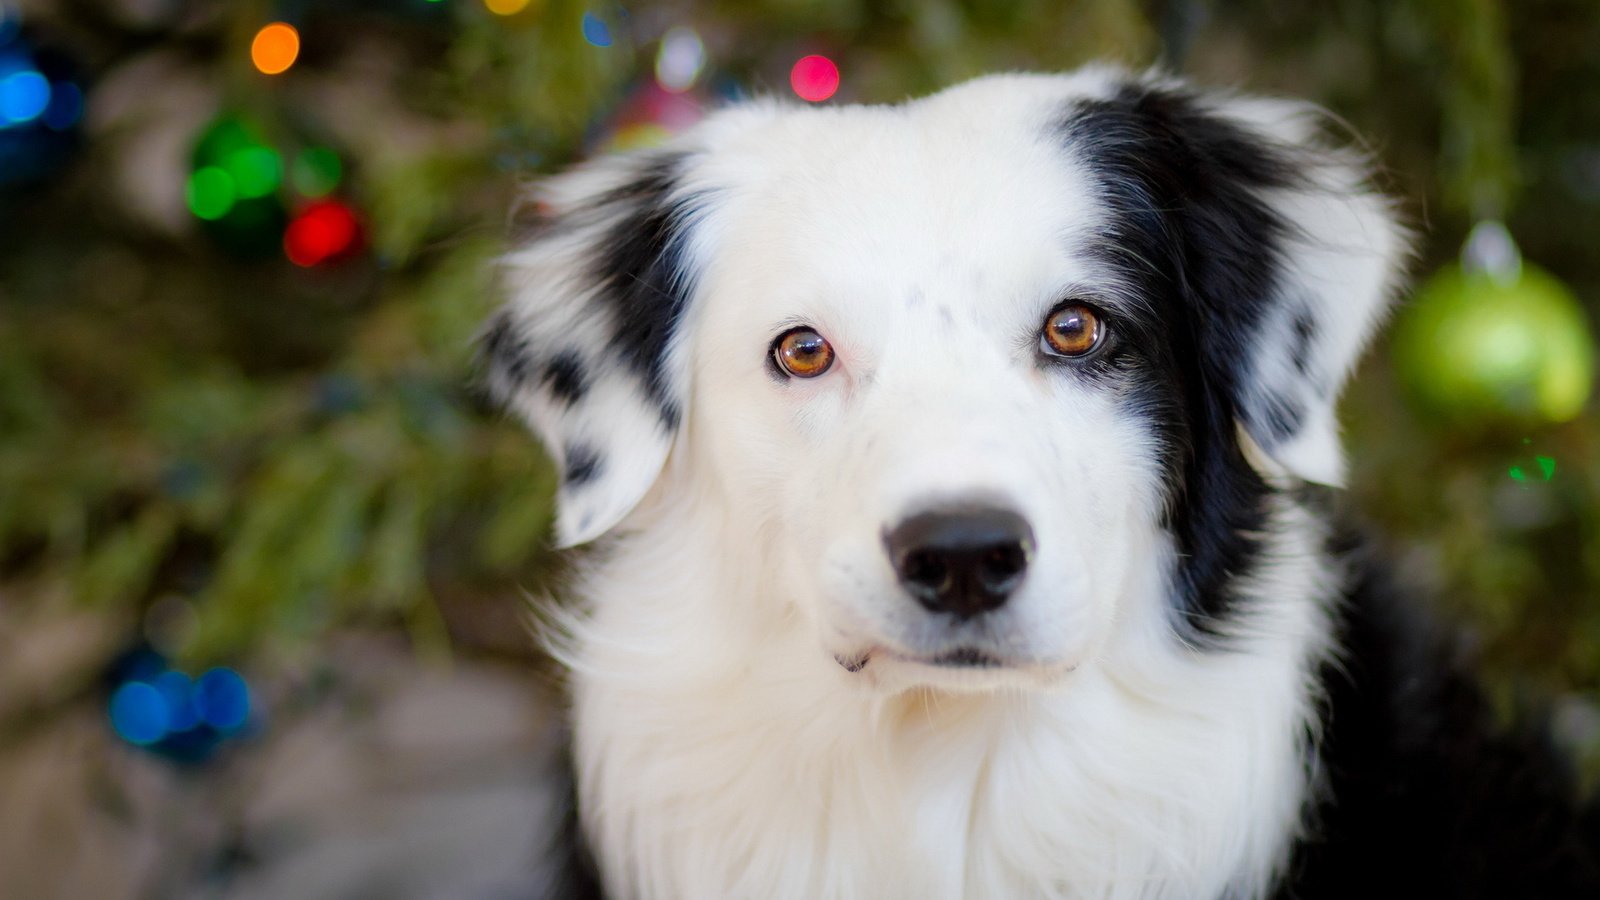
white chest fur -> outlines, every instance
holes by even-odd
[[[636,577],[651,567],[614,565],[607,572],[632,571],[631,585],[605,577],[603,595],[628,598],[627,609],[605,608],[583,626],[575,649],[577,754],[584,821],[610,890],[620,897],[1192,898],[1258,896],[1267,890],[1297,829],[1307,782],[1304,747],[1313,696],[1307,672],[1324,651],[1322,605],[1312,600],[1322,570],[1313,564],[1285,565],[1253,581],[1263,595],[1298,599],[1258,603],[1234,651],[1200,652],[1181,649],[1164,623],[1132,616],[1102,658],[1071,675],[1056,692],[956,696],[911,692],[885,698],[860,689],[851,676],[824,659],[796,622],[774,623],[752,641],[751,621],[703,616],[690,598],[670,604],[671,584]]]

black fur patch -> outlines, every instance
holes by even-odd
[[[603,460],[599,452],[588,444],[575,442],[565,447],[565,462],[563,476],[564,483],[570,487],[580,486],[596,480],[602,472]]]
[[[1600,807],[1584,809],[1570,769],[1538,722],[1529,720],[1508,729],[1501,725],[1450,639],[1417,613],[1414,598],[1400,596],[1368,550],[1346,536],[1339,552],[1353,585],[1335,612],[1339,657],[1321,666],[1322,724],[1312,769],[1321,776],[1309,819],[1309,835],[1294,846],[1289,873],[1276,895],[1282,900],[1315,900],[1366,896],[1474,898],[1600,898]]]
[[[558,354],[546,364],[542,378],[543,382],[558,401],[571,405],[581,400],[588,390],[588,379],[582,359],[576,351],[568,350]]]
[[[1182,554],[1178,605],[1196,638],[1214,638],[1234,611],[1230,583],[1249,568],[1261,548],[1253,535],[1264,526],[1269,488],[1244,458],[1234,430],[1242,412],[1242,372],[1279,288],[1281,244],[1289,226],[1259,197],[1260,190],[1295,185],[1299,176],[1292,153],[1213,114],[1187,92],[1129,84],[1110,99],[1079,102],[1069,109],[1062,126],[1069,148],[1094,172],[1113,219],[1091,250],[1157,313],[1130,345],[1145,365],[1130,389],[1133,401],[1155,424],[1166,470],[1167,521]],[[1282,426],[1296,425],[1287,409]]]
[[[498,315],[481,340],[482,353],[490,370],[499,373],[513,389],[522,387],[529,377],[533,363],[527,342],[507,315]]]
[[[1274,442],[1283,442],[1298,432],[1304,420],[1305,410],[1300,404],[1275,393],[1269,393],[1264,402],[1264,411],[1249,416],[1252,425]]]
[[[1318,332],[1317,323],[1309,309],[1302,309],[1296,313],[1292,323],[1293,338],[1292,359],[1296,372],[1303,376],[1309,376],[1311,363],[1310,352]]]
[[[665,426],[675,429],[681,413],[677,403],[665,381],[665,355],[687,303],[690,286],[682,265],[682,245],[686,222],[694,206],[690,201],[670,199],[685,156],[678,153],[660,156],[633,181],[603,196],[599,205],[624,204],[631,210],[596,243],[597,251],[592,264],[594,276],[601,285],[600,301],[608,306],[614,330],[611,346],[623,362],[642,379],[647,397],[655,404]]]

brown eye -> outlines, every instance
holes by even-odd
[[[818,377],[829,369],[834,359],[834,352],[830,343],[817,332],[809,328],[795,328],[781,335],[773,344],[773,358],[779,368],[790,375],[802,378]]]
[[[1081,303],[1068,303],[1053,310],[1045,321],[1041,338],[1041,348],[1046,352],[1056,356],[1077,357],[1085,355],[1098,347],[1103,341],[1106,329],[1097,312],[1089,306]]]

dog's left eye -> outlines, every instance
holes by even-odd
[[[1103,345],[1107,329],[1099,313],[1092,307],[1084,303],[1074,301],[1065,303],[1055,308],[1046,319],[1041,332],[1040,343],[1041,349],[1048,354],[1061,357],[1083,357]]]
[[[834,359],[834,351],[831,345],[822,335],[810,328],[800,327],[785,332],[774,341],[772,352],[774,363],[784,372],[795,377],[810,378],[821,375],[831,367]]]

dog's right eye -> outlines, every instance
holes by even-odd
[[[791,376],[803,378],[817,377],[829,369],[834,359],[834,351],[830,343],[812,328],[798,327],[783,333],[774,342],[772,348],[772,358],[779,369]]]

